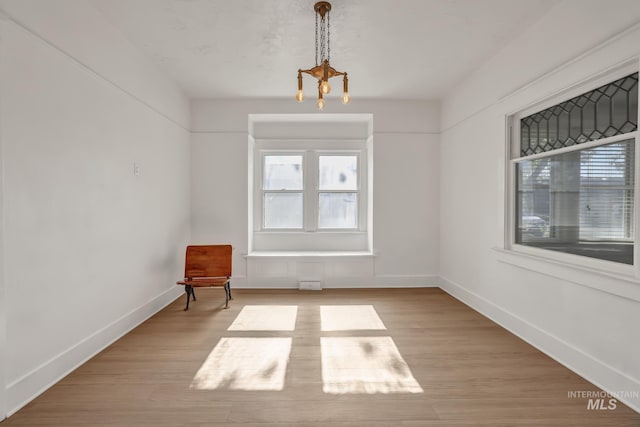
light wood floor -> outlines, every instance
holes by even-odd
[[[587,410],[587,399],[569,398],[568,391],[593,390],[597,388],[513,335],[438,289],[283,291],[236,290],[229,309],[223,310],[224,295],[217,289],[197,290],[198,301],[185,313],[181,298],[82,366],[7,420],[1,425],[92,426],[225,426],[239,424],[246,426],[520,426],[640,426],[640,415],[619,403],[615,410]],[[424,393],[329,394],[323,391],[320,337],[353,337],[390,337]],[[226,337],[292,337],[292,343],[283,388],[277,391],[234,390],[230,383],[213,390],[198,390],[190,387],[198,370],[219,341]],[[245,305],[294,305],[298,307],[297,321],[293,332],[226,331]],[[320,305],[344,305],[373,305],[387,330],[324,332],[320,330]]]

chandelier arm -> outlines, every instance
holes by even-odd
[[[313,68],[305,70],[300,70],[300,72],[305,73],[310,75],[315,76],[314,71],[316,67]]]
[[[319,66],[304,70],[304,69],[298,71],[308,74],[315,77],[319,79],[323,79],[324,75],[324,67]],[[343,76],[347,74],[346,72],[341,72],[336,70],[332,67],[328,67],[328,78],[332,78],[336,76]]]

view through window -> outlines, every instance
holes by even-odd
[[[516,224],[515,243],[523,245],[633,265],[634,244],[635,174],[635,149],[638,114],[638,73],[634,73],[548,108],[520,119],[520,158],[515,160],[516,190]]]
[[[263,176],[262,180],[263,202],[263,230],[281,229],[358,229],[359,174],[357,154],[320,154],[312,152],[301,154],[264,154],[263,159]],[[307,218],[305,223],[305,204],[307,210],[315,213]]]

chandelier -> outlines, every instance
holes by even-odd
[[[343,76],[343,88],[342,103],[345,104],[349,103],[350,99],[348,92],[348,82],[347,73],[338,71],[330,66],[330,19],[331,3],[324,1],[315,3],[314,8],[316,15],[315,38],[315,67],[306,70],[298,69],[298,91],[296,95],[296,100],[301,103],[304,99],[302,87],[302,73],[306,73],[318,79],[318,97],[317,104],[318,108],[322,110],[325,106],[324,95],[330,93],[331,87],[328,80],[336,76]]]

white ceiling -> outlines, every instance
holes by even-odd
[[[139,49],[150,58],[192,98],[261,97],[293,97],[297,89],[297,69],[315,66],[314,0],[92,0],[114,25]],[[550,9],[559,0],[332,0],[331,25],[331,64],[338,70],[348,72],[351,97],[365,97],[430,99],[443,97],[457,83]],[[306,93],[315,86],[311,76],[305,76]]]

